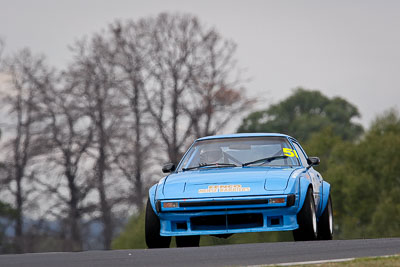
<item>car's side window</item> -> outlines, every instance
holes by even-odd
[[[293,144],[301,161],[303,166],[308,166],[308,165],[307,161],[306,156],[305,156],[303,151],[297,143],[293,142]]]

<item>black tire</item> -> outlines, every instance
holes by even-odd
[[[295,241],[306,241],[315,240],[317,237],[317,226],[315,206],[311,188],[309,188],[304,202],[303,206],[300,211],[297,215],[297,221],[299,225],[299,228],[293,231],[293,236]]]
[[[199,247],[200,240],[200,236],[198,235],[194,235],[196,236],[176,236],[176,243],[177,247]]]
[[[171,238],[172,237],[160,236],[160,221],[158,217],[155,213],[151,205],[150,200],[151,199],[148,199],[146,208],[145,227],[145,238],[148,248],[167,248],[170,246]]]
[[[324,211],[320,217],[318,223],[318,240],[332,240],[333,236],[333,213],[331,197],[329,194],[328,202],[326,207]]]

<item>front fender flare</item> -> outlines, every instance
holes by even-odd
[[[299,190],[299,199],[300,199],[298,208],[297,213],[300,211],[303,206],[307,193],[308,189],[311,185],[311,183],[308,179],[304,177],[300,177]]]
[[[155,213],[157,213],[156,211],[155,200],[156,192],[158,184],[154,184],[149,190],[149,199],[152,207]]]

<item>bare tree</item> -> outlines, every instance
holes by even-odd
[[[121,102],[125,98],[121,98],[117,89],[115,71],[115,66],[109,63],[113,61],[108,52],[109,44],[99,33],[92,38],[90,42],[83,41],[76,44],[74,48],[76,55],[74,63],[69,72],[77,84],[76,89],[77,94],[82,98],[85,111],[90,119],[90,123],[93,130],[93,139],[92,154],[95,161],[94,172],[94,176],[99,197],[100,216],[103,226],[104,247],[109,250],[114,232],[114,227],[112,209],[116,201],[109,195],[111,191],[111,187],[119,183],[118,179],[107,183],[107,178],[112,179],[110,165],[110,161],[111,147],[113,143],[113,138],[118,135],[122,119],[125,113],[124,106]]]
[[[178,162],[184,149],[193,138],[216,133],[224,127],[234,115],[248,108],[252,102],[246,98],[240,79],[232,72],[238,72],[233,57],[236,47],[231,41],[225,40],[213,29],[203,29],[197,18],[189,15],[176,15],[162,14],[157,17],[136,21],[117,22],[109,26],[109,31],[95,36],[86,50],[92,50],[92,54],[85,57],[91,58],[92,63],[84,66],[96,66],[99,71],[95,75],[97,80],[107,80],[107,84],[98,85],[117,95],[116,90],[120,93],[119,107],[115,107],[107,114],[113,114],[118,108],[122,111],[117,132],[114,128],[114,137],[109,139],[109,152],[113,156],[111,161],[132,186],[134,204],[141,209],[144,196],[144,184],[143,173],[150,169],[146,163],[155,157],[149,152],[157,150],[155,143],[163,148],[171,162]],[[82,52],[78,58],[85,58]],[[95,80],[89,81],[94,84]]]
[[[116,67],[118,79],[118,87],[122,95],[127,101],[121,101],[121,104],[127,104],[126,111],[128,112],[124,118],[123,128],[118,143],[113,145],[114,163],[131,186],[128,193],[128,199],[132,199],[131,203],[135,204],[140,211],[143,207],[143,200],[145,196],[144,173],[148,170],[151,163],[151,150],[155,148],[156,133],[152,131],[151,118],[149,115],[144,97],[145,85],[148,77],[147,64],[147,41],[143,27],[139,24],[132,21],[127,23],[117,22],[113,25],[109,25],[112,34],[111,41],[115,50],[112,64]]]
[[[196,17],[189,15],[171,15],[163,13],[154,19],[145,19],[140,23],[146,30],[150,36],[148,45],[150,50],[148,55],[150,78],[144,91],[149,111],[153,118],[163,144],[165,144],[169,160],[176,163],[179,161],[184,149],[193,138],[214,133],[222,129],[235,114],[247,108],[252,103],[244,96],[244,88],[240,87],[240,79],[232,79],[235,69],[235,63],[233,56],[236,47],[232,42],[224,40],[214,29],[205,29],[200,23]]]
[[[204,56],[198,58],[196,71],[192,73],[189,95],[188,104],[184,106],[184,110],[189,117],[192,123],[195,136],[198,137],[213,135],[225,127],[236,115],[250,107],[255,101],[246,97],[240,70],[236,66],[236,62],[233,57],[237,46],[231,41],[223,39],[219,33],[212,29],[210,29],[203,34],[203,38],[199,48],[199,53]]]
[[[36,189],[32,187],[32,182],[35,176],[35,172],[29,168],[32,160],[43,152],[41,149],[41,139],[38,131],[41,120],[39,109],[37,103],[37,97],[38,89],[32,81],[31,76],[42,77],[46,75],[46,69],[43,57],[34,57],[29,50],[25,49],[12,58],[10,58],[6,64],[5,70],[11,78],[10,90],[9,94],[2,99],[3,103],[9,108],[10,116],[13,120],[8,128],[12,137],[5,145],[5,150],[8,151],[9,155],[5,162],[8,170],[8,175],[6,179],[8,189],[12,194],[14,198],[16,214],[15,217],[15,226],[16,248],[17,252],[24,252],[23,226],[24,212],[25,204],[29,204],[29,195]]]
[[[149,70],[152,79],[150,80],[145,93],[149,111],[153,118],[163,144],[165,144],[168,157],[171,162],[177,163],[183,152],[183,147],[186,143],[192,132],[192,126],[190,121],[184,119],[182,109],[184,105],[183,101],[184,95],[188,89],[194,66],[190,63],[195,63],[197,55],[196,52],[199,38],[200,26],[195,18],[188,16],[172,16],[165,14],[161,14],[155,19],[150,19],[141,22],[151,36],[149,40],[150,53],[149,54]]]
[[[61,171],[62,177],[66,179],[66,186],[70,195],[67,196],[59,190],[59,186],[53,181],[48,182],[42,181],[41,185],[45,187],[48,191],[56,195],[57,199],[56,205],[60,204],[59,202],[68,207],[65,215],[61,207],[52,214],[57,216],[60,221],[64,221],[69,229],[69,233],[66,236],[66,245],[65,250],[82,250],[82,218],[85,213],[93,210],[93,205],[85,205],[85,199],[94,186],[91,177],[81,177],[86,174],[84,165],[87,158],[87,151],[92,141],[93,131],[89,123],[89,118],[83,110],[79,96],[74,95],[73,89],[75,85],[73,81],[67,77],[61,80],[50,76],[46,79],[36,82],[40,91],[40,102],[42,106],[43,116],[46,121],[46,126],[43,130],[43,134],[48,140],[48,149],[47,156],[50,162],[54,162],[57,166],[61,167]],[[54,168],[51,177],[57,177],[57,172]]]

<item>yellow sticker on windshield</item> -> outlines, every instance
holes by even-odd
[[[282,149],[285,156],[292,157],[297,157],[298,159],[298,155],[296,151],[297,150],[293,150],[289,148],[284,148]]]
[[[199,188],[198,193],[209,193],[228,192],[248,192],[252,189],[249,187],[241,187],[243,186],[239,184],[237,185],[212,185],[208,186],[208,188],[204,189],[200,189]]]

